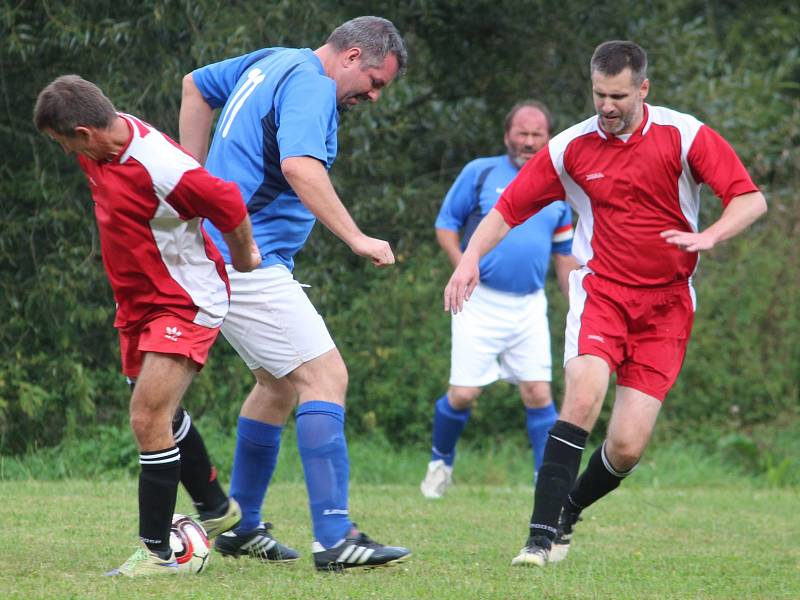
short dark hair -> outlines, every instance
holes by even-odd
[[[507,133],[510,129],[514,118],[518,111],[523,108],[529,107],[539,109],[544,115],[547,123],[548,135],[552,129],[552,116],[545,104],[537,100],[531,99],[527,99],[516,103],[507,114],[504,121],[504,131]]]
[[[374,68],[382,65],[387,55],[391,53],[396,56],[398,63],[398,73],[404,72],[407,61],[407,51],[403,40],[393,23],[386,19],[374,16],[363,16],[349,20],[333,30],[326,42],[339,52],[355,47],[361,48],[366,66]]]
[[[76,127],[83,126],[104,129],[110,126],[116,115],[116,110],[111,102],[96,85],[76,75],[64,75],[55,79],[40,92],[36,101],[33,120],[36,127],[41,131],[48,129],[60,135],[73,136]]]
[[[595,49],[590,62],[591,73],[598,72],[610,76],[618,75],[626,68],[630,68],[635,82],[640,85],[647,77],[647,54],[641,46],[631,41],[612,40],[602,43]]]

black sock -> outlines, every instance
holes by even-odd
[[[626,471],[617,471],[611,463],[605,453],[605,441],[592,455],[585,470],[578,479],[574,487],[569,493],[565,507],[574,512],[578,513],[618,487],[622,481],[633,469]]]
[[[212,511],[221,507],[227,503],[227,496],[218,481],[216,468],[212,465],[206,447],[200,434],[193,424],[189,415],[183,408],[179,407],[173,419],[173,433],[177,446],[180,450],[181,464],[180,480],[186,489],[198,511],[202,513]]]
[[[139,500],[139,534],[142,540],[151,551],[162,553],[170,550],[169,534],[176,501],[178,483],[180,476],[180,454],[178,448],[174,446],[163,450],[140,453]]]
[[[560,510],[575,480],[580,464],[581,456],[589,433],[581,428],[559,419],[550,430],[544,453],[543,462],[538,474],[533,512],[530,523],[530,532],[532,536],[544,536],[551,541],[555,537]]]

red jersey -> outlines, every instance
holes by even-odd
[[[658,234],[669,229],[698,232],[699,194],[701,184],[706,183],[726,206],[734,197],[758,190],[733,149],[720,135],[690,115],[645,104],[643,122],[627,141],[604,132],[595,116],[566,130],[555,137],[527,163],[498,200],[496,208],[509,226],[516,226],[553,201],[566,198],[579,216],[572,252],[579,262],[604,278],[629,286],[658,286],[688,280],[696,269],[698,254],[686,252],[666,243]]]
[[[117,305],[115,327],[127,328],[155,315],[169,313],[206,327],[218,327],[229,310],[229,286],[223,259],[200,225],[206,217],[224,232],[234,230],[248,213],[237,186],[212,176],[191,156],[165,135],[135,117],[119,113],[130,129],[130,140],[117,156],[110,160],[95,161],[79,155],[78,160],[89,181],[100,236],[102,256]]]

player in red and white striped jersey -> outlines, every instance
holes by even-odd
[[[690,282],[700,253],[744,230],[767,210],[765,201],[732,148],[719,134],[689,115],[644,103],[649,87],[645,50],[632,42],[614,41],[599,45],[591,60],[592,91],[597,115],[562,132],[526,164],[478,228],[444,291],[445,310],[459,311],[478,282],[478,260],[511,229],[553,201],[565,197],[579,215],[572,251],[582,266],[570,276],[570,308],[567,320],[565,351],[566,392],[560,418],[551,430],[537,484],[528,542],[511,564],[542,566],[565,557],[580,511],[617,487],[638,462],[650,438],[663,401],[678,376],[693,323],[694,293]],[[599,413],[613,372],[617,375],[616,397],[605,441],[592,456],[584,473],[575,481],[584,445]],[[722,217],[701,232],[698,225],[700,185],[707,184],[723,202]]]
[[[173,436],[172,419],[194,374],[202,367],[229,307],[229,286],[223,259],[200,225],[206,217],[224,232],[236,270],[250,271],[260,263],[247,211],[237,186],[210,175],[185,151],[160,132],[135,117],[118,113],[97,86],[74,75],[58,77],[40,92],[33,114],[36,127],[61,144],[67,153],[75,152],[90,186],[101,242],[102,256],[117,305],[115,326],[119,329],[123,372],[137,383],[131,398],[131,425],[140,450],[139,507],[140,536],[144,544],[123,566],[108,574],[134,576],[177,573],[177,561],[168,541],[180,473],[180,451]]]

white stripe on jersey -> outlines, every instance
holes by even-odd
[[[149,174],[159,205],[149,224],[162,260],[172,278],[187,294],[198,309],[194,322],[199,325],[207,327],[218,327],[227,313],[229,304],[227,289],[217,270],[214,261],[207,256],[200,218],[184,221],[167,200],[186,172],[201,167],[195,159],[171,143],[158,131],[129,115],[121,115],[130,121],[133,134],[130,145],[120,159],[120,164],[131,158],[141,164]],[[142,137],[138,125],[149,129],[148,135]]]
[[[681,158],[682,172],[678,180],[678,191],[681,210],[687,221],[696,233],[699,229],[699,210],[700,204],[699,187],[692,174],[688,161],[688,154],[702,123],[694,117],[690,115],[662,107],[648,105],[649,113],[649,120],[643,133],[653,124],[672,126],[676,128],[680,134],[681,140]]]
[[[254,68],[247,74],[247,81],[243,84],[230,101],[230,108],[223,116],[224,126],[222,129],[222,137],[226,138],[234,119],[245,102],[259,84],[264,81],[266,77],[259,68]]]
[[[585,265],[594,257],[592,243],[594,228],[594,220],[591,201],[588,196],[564,169],[564,156],[567,146],[575,139],[581,136],[598,131],[597,120],[595,116],[573,126],[554,137],[548,144],[552,164],[566,192],[566,199],[578,215],[578,220],[572,246],[572,254],[581,265]]]

